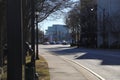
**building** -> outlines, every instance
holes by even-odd
[[[120,0],[98,0],[97,9],[97,13],[98,17],[97,22],[98,20],[98,27],[97,25],[98,29],[98,33],[97,37],[98,36],[97,40],[98,42],[97,41],[98,45],[97,43],[98,47],[100,47],[105,46],[109,48],[120,48],[120,4],[119,6]]]
[[[46,29],[46,34],[48,38],[49,42],[56,41],[56,42],[59,41],[63,41],[64,40],[69,41],[70,40],[69,29],[65,26],[67,25],[61,25],[57,24],[59,25],[54,25],[50,27],[49,26],[47,31]]]
[[[81,9],[81,13],[84,13],[82,14],[87,13],[87,19],[89,20],[87,24],[87,28],[85,30],[83,27],[83,31],[82,34],[84,33],[83,37],[81,38],[84,43],[86,43],[87,47],[90,43],[90,45],[94,45],[96,44],[96,47],[111,48],[120,48],[120,4],[119,6],[120,0],[81,0],[81,8],[84,8],[82,9]],[[94,20],[91,20],[90,18],[91,16]],[[96,22],[94,22],[92,21],[96,20]],[[92,43],[93,42],[94,42],[96,43]],[[86,18],[86,14],[85,15]],[[94,35],[96,36],[93,36]]]

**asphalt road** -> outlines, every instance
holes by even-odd
[[[84,66],[91,70],[92,71],[98,74],[107,80],[120,80],[120,60],[119,62],[120,58],[120,50],[108,50],[94,49],[78,48],[72,48],[68,45],[42,45],[38,46],[41,47],[38,49],[44,49],[51,53],[52,54],[62,57],[60,56],[64,57],[63,56],[69,59],[79,63]]]

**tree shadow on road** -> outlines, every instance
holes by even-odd
[[[101,65],[120,65],[120,60],[119,62],[120,58],[120,55],[118,51],[116,52],[113,51],[113,52],[101,50],[90,49],[82,48],[73,48],[59,49],[64,47],[58,47],[56,48],[49,48],[49,50],[52,50],[50,51],[56,55],[75,55],[75,57],[74,58],[78,60],[85,59],[85,60],[88,59],[96,60],[94,59],[99,60],[103,61],[101,63]],[[83,53],[86,53],[82,55],[79,55]]]
[[[103,55],[102,56],[100,55],[95,54],[93,55],[89,53],[88,53],[86,54],[85,54],[76,58],[77,59],[92,59],[101,60],[101,62],[102,60],[101,65],[120,65],[120,60],[119,62],[120,58],[120,57],[116,57]]]
[[[71,48],[65,47],[63,48],[67,48],[63,50],[62,48],[64,47],[57,47],[55,48],[44,48],[50,51],[55,54],[60,55],[71,55],[76,54],[82,52],[82,51],[77,48]],[[61,49],[60,50],[60,48],[61,48]]]

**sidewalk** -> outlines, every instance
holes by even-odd
[[[50,76],[50,80],[88,80],[86,79],[85,78],[81,73],[68,63],[59,57],[54,55],[48,54],[50,53],[44,52],[45,53],[41,52],[43,53],[39,55],[42,55],[47,61],[49,66]]]

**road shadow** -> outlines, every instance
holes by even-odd
[[[101,65],[120,65],[120,60],[119,62],[120,58],[120,57],[108,56],[104,55],[100,55],[87,53],[88,54],[85,54],[76,58],[77,59],[92,59],[101,60],[101,62],[102,60]]]
[[[74,58],[78,60],[85,59],[92,59],[93,60],[94,59],[103,61],[101,63],[101,65],[120,65],[120,60],[119,62],[120,58],[120,51],[116,51],[102,50],[93,49],[79,48],[69,48],[65,47],[67,48],[62,50],[63,49],[59,49],[64,47],[58,47],[56,48],[50,48],[51,52],[56,55],[75,55],[75,57]],[[82,55],[79,55],[83,53],[86,53]]]
[[[58,47],[54,48],[44,48],[50,51],[55,54],[60,55],[71,55],[76,54],[82,52],[82,51],[77,48],[73,48],[63,47]],[[63,50],[62,49],[62,48],[67,48]],[[60,50],[60,48],[61,48],[61,49]]]
[[[102,60],[101,65],[120,65],[120,60],[119,62],[120,58],[120,51],[118,50],[105,50],[91,49],[81,49],[86,52],[86,54],[76,57],[76,59],[92,59],[101,60],[101,62]]]

